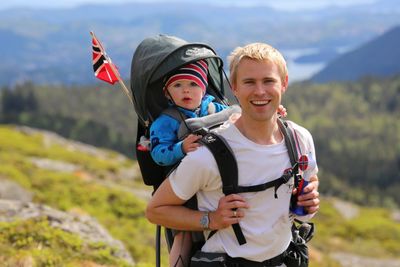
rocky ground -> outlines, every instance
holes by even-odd
[[[102,242],[112,247],[116,248],[115,256],[123,259],[132,264],[135,262],[133,260],[121,241],[113,239],[106,229],[99,224],[95,218],[85,215],[74,214],[60,211],[47,206],[26,202],[11,200],[0,199],[0,221],[9,222],[17,220],[24,220],[38,218],[47,218],[50,226],[64,230],[64,231],[79,235],[84,240],[90,242]]]

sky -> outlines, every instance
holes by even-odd
[[[304,8],[309,9],[324,7],[331,5],[341,6],[345,6],[363,3],[369,3],[378,1],[376,0],[309,0],[305,1],[299,0],[249,0],[245,1],[241,0],[204,0],[202,1],[220,5],[234,5],[239,6],[264,5],[268,5],[279,9],[283,9],[287,10]],[[145,2],[173,2],[170,0],[99,0],[11,0],[9,1],[0,1],[0,10],[18,7],[41,8],[70,8],[85,4],[115,4],[122,3]],[[193,2],[199,2],[196,0],[174,0],[174,2],[180,2],[184,3]]]

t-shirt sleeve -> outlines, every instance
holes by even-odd
[[[215,160],[209,150],[205,147],[200,147],[195,151],[191,152],[183,159],[179,165],[169,176],[170,183],[173,191],[181,200],[188,200],[200,190],[209,190],[219,185],[212,185],[216,181],[220,181],[220,179],[213,179],[219,175]]]

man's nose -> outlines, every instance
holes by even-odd
[[[265,93],[266,90],[263,84],[264,83],[259,82],[255,84],[254,93],[258,94],[262,94]]]

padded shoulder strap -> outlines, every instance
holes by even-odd
[[[293,171],[297,173],[298,171],[298,165],[297,161],[298,157],[298,153],[294,138],[292,129],[289,127],[288,123],[280,118],[278,120],[278,125],[285,139],[285,143],[288,150],[289,156],[293,170]]]
[[[210,132],[202,138],[202,142],[212,153],[215,159],[221,176],[222,182],[222,189],[224,194],[226,195],[239,192],[238,187],[238,168],[236,160],[232,151],[226,140],[221,136],[211,132]],[[240,227],[239,223],[238,223],[232,225],[234,231],[238,241],[241,246],[247,242]]]
[[[238,192],[238,168],[235,156],[234,156],[233,152],[225,139],[221,136],[212,132],[210,132],[203,137],[201,141],[212,153],[216,161],[222,180],[223,187],[222,188],[223,193],[226,195]]]
[[[287,122],[280,119],[278,119],[278,123],[281,131],[283,134],[285,138],[285,142],[288,150],[291,163],[292,167],[291,174],[293,175],[294,179],[294,187],[298,189],[300,182],[302,178],[299,174],[299,168],[297,158],[298,160],[298,153],[296,144],[294,138],[292,129],[289,127]],[[291,206],[296,206],[297,198],[294,194],[291,197],[290,203],[291,201]]]

